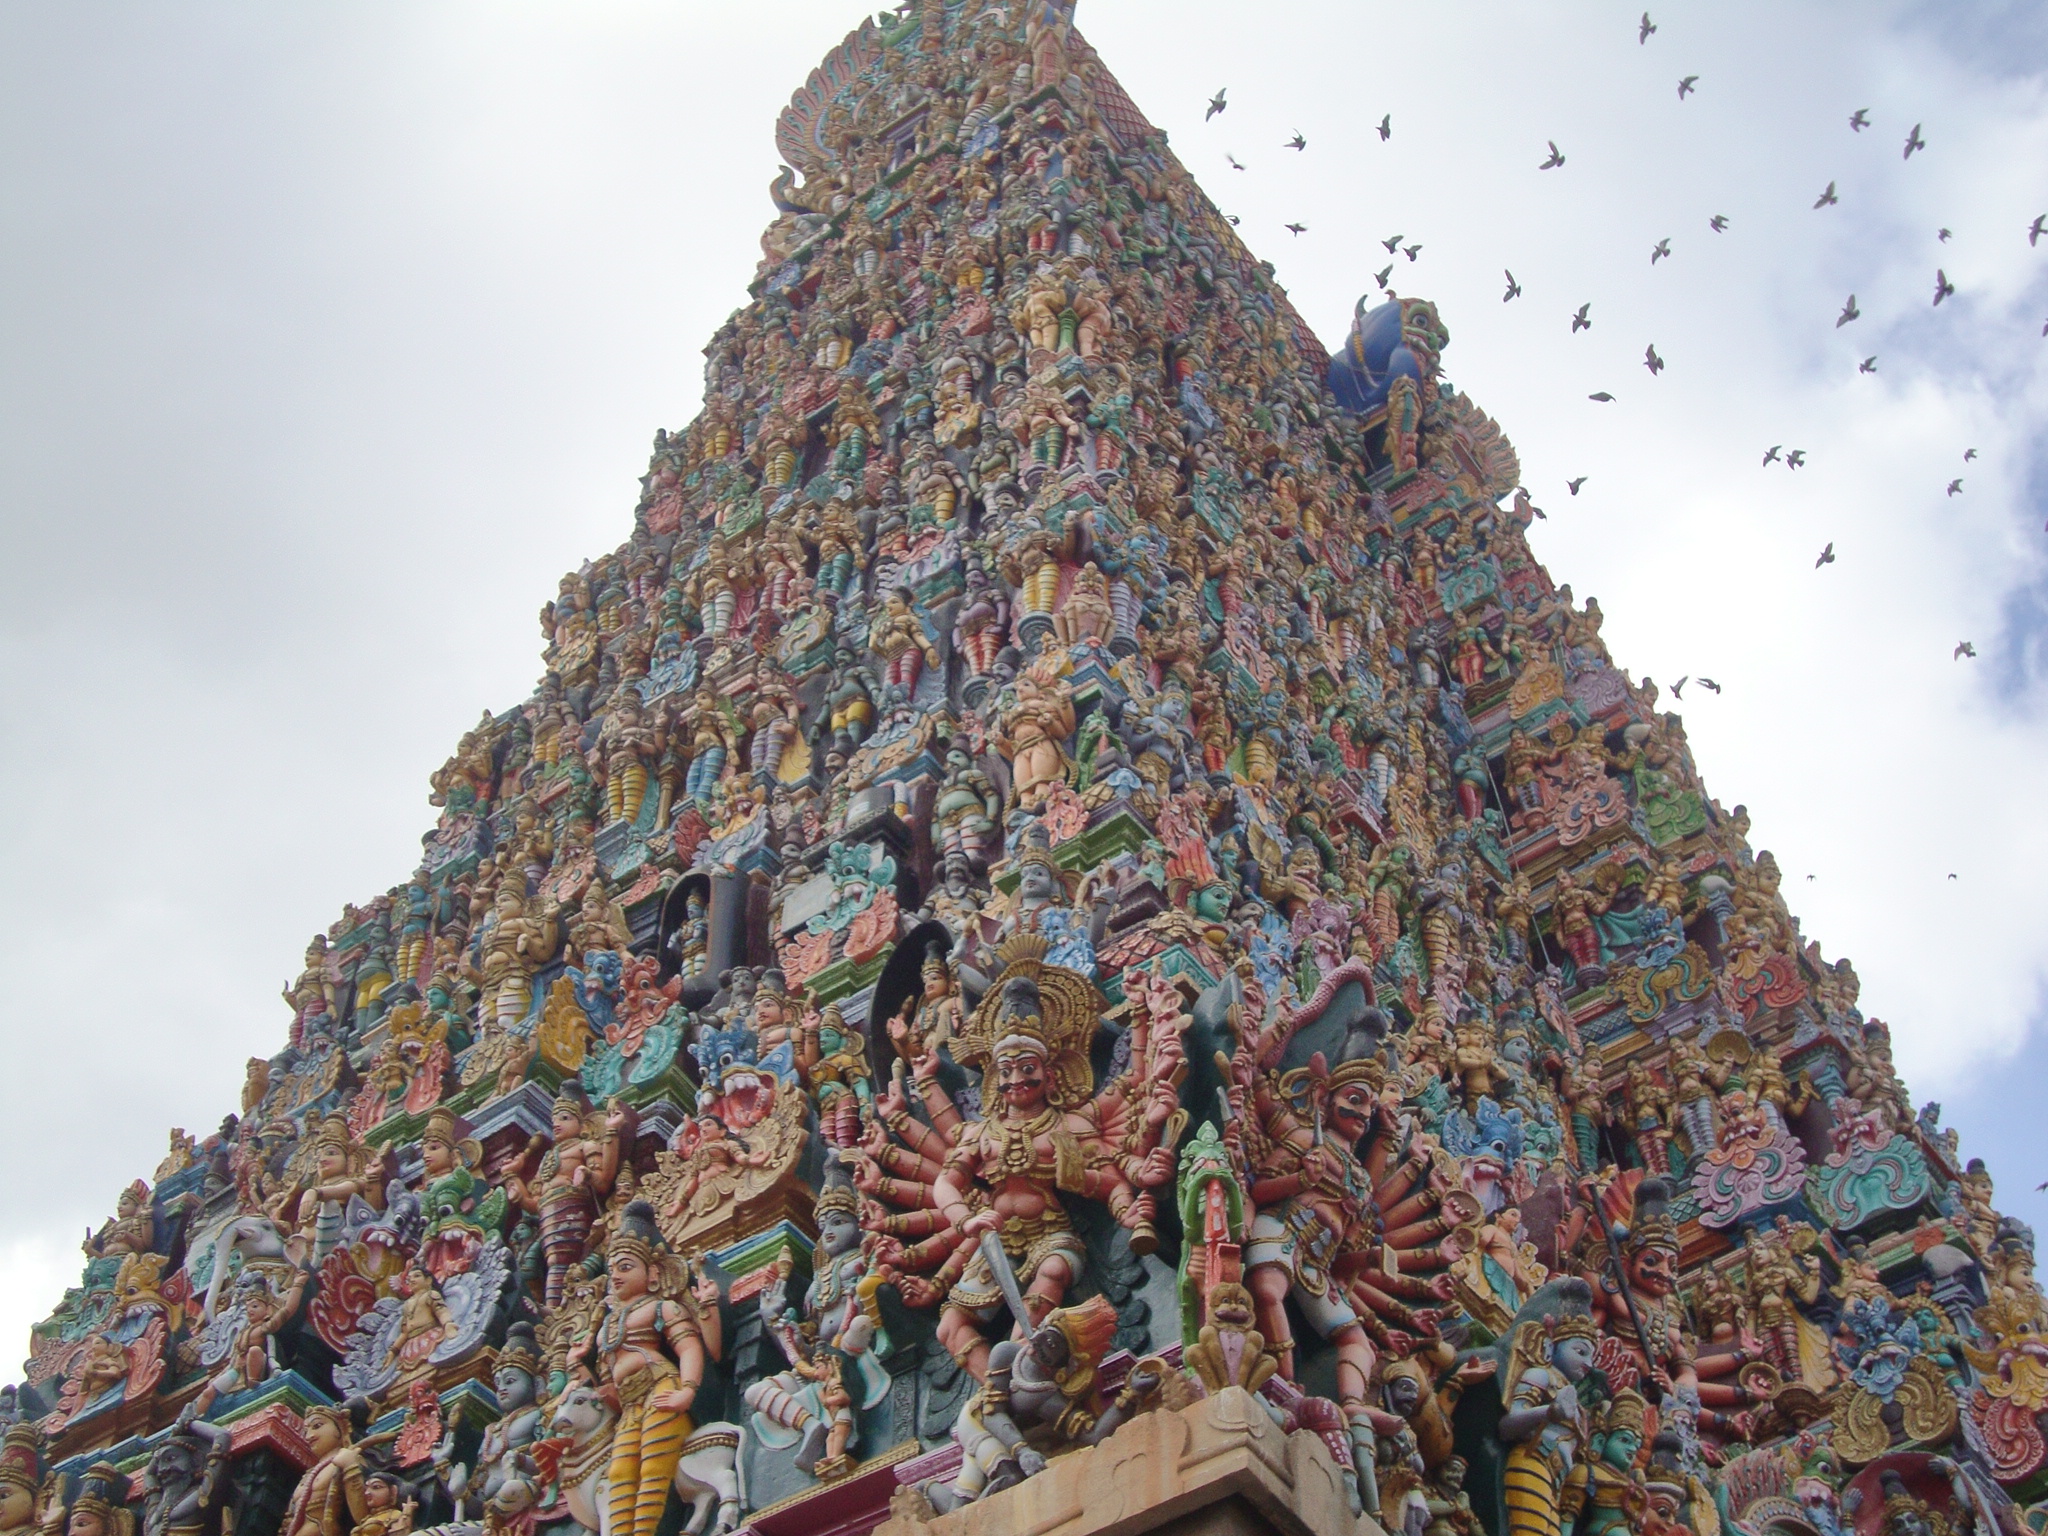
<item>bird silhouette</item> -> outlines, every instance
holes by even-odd
[[[1298,132],[1287,142],[1285,146],[1299,151],[1304,151],[1307,143],[1305,137]]]
[[[1910,132],[1906,141],[1902,158],[1908,160],[1916,150],[1923,150],[1927,147],[1921,135],[1922,124],[1916,123]]]
[[[1670,238],[1666,237],[1658,242],[1653,248],[1651,255],[1651,262],[1653,266],[1660,260],[1670,256]]]
[[[1583,329],[1589,329],[1591,323],[1589,318],[1590,300],[1579,308],[1572,320],[1571,329],[1574,334]]]
[[[2030,247],[2037,246],[2040,238],[2044,232],[2048,232],[2048,214],[2043,214],[2034,220],[2028,231],[2028,239]]]
[[[1766,453],[1762,461],[1763,466],[1767,467],[1771,463],[1779,460],[1783,445],[1773,445]]]
[[[1723,692],[1721,685],[1709,678],[1703,676],[1698,679],[1700,685],[1717,694]]]
[[[1959,477],[1949,482],[1946,491],[1947,496],[1953,497],[1962,493],[1963,479]]]
[[[1664,361],[1658,354],[1653,343],[1646,348],[1645,363],[1646,368],[1655,376],[1661,373],[1666,365]]]
[[[1801,449],[1794,449],[1787,454],[1785,462],[1788,468],[1794,470],[1804,465],[1806,461],[1806,451]]]
[[[1690,679],[1690,675],[1686,675],[1677,680],[1672,686],[1671,691],[1674,699],[1682,699],[1682,689]]]
[[[1875,354],[1862,361],[1859,365],[1859,374],[1874,374],[1877,370],[1877,358]]]
[[[1649,37],[1657,31],[1658,27],[1652,20],[1649,14],[1646,10],[1642,16],[1639,26],[1639,44],[1646,44]]]
[[[1227,87],[1218,91],[1210,101],[1205,116],[1205,122],[1227,109],[1228,104],[1225,98]]]
[[[1506,291],[1502,302],[1508,302],[1520,296],[1523,291],[1521,286],[1514,277],[1511,270],[1504,269],[1506,280]]]
[[[1391,113],[1383,117],[1382,121],[1378,126],[1378,133],[1383,142],[1389,140],[1391,136]]]
[[[1538,170],[1546,170],[1562,166],[1565,162],[1565,158],[1556,145],[1554,141],[1547,141],[1549,152],[1548,158],[1539,164]]]
[[[1937,284],[1933,303],[1936,308],[1948,297],[1952,296],[1957,292],[1954,284],[1946,278],[1945,270],[1937,269]]]
[[[1813,882],[1818,878],[1813,874],[1809,874],[1805,877],[1808,882]]]
[[[1869,125],[1868,109],[1858,109],[1849,120],[1849,124],[1854,132],[1859,132]]]
[[[1381,290],[1385,290],[1394,266],[1390,264],[1375,275],[1376,282]]]
[[[1958,643],[1952,655],[1952,659],[1961,659],[1965,657],[1975,658],[1978,654],[1975,649],[1973,643],[1966,640]]]
[[[1288,223],[1284,227],[1297,237],[1302,233],[1306,232],[1308,226],[1298,223]]]
[[[1239,216],[1233,214],[1231,215],[1226,215],[1227,222],[1233,227],[1238,227],[1241,223]]]
[[[1226,160],[1231,168],[1240,171],[1244,171],[1245,167],[1242,163],[1238,162],[1233,155],[1226,153]]]
[[[1587,398],[1591,401],[1602,403],[1612,403],[1616,397],[1605,391],[1591,393]]]
[[[1422,247],[1420,242],[1404,247],[1403,253],[1411,263],[1416,260]]]
[[[1729,226],[1730,221],[1726,216],[1717,214],[1710,219],[1710,229],[1717,233],[1725,231]]]
[[[1581,487],[1587,482],[1588,476],[1581,476],[1567,481],[1568,492],[1574,497],[1578,495]]]
[[[1678,85],[1678,96],[1681,101],[1694,92],[1699,75],[1690,75],[1682,78]]]
[[[1843,309],[1836,322],[1836,329],[1860,317],[1860,310],[1857,305],[1856,296],[1852,293],[1849,297]]]
[[[1834,563],[1836,559],[1832,542],[1830,541],[1815,562],[1815,569],[1819,569],[1826,564]]]
[[[1945,227],[1938,229],[1937,235],[1938,241],[1942,243],[1946,243],[1952,238],[1952,231]]]
[[[1398,234],[1380,242],[1385,250],[1391,254],[1399,248],[1405,236]]]
[[[1947,877],[1948,880],[1954,881],[1958,879],[1958,876],[1954,873],[1950,873]],[[2041,1188],[2048,1188],[2048,1184],[2044,1184]]]
[[[1816,210],[1825,207],[1837,204],[1839,200],[1836,193],[1836,183],[1832,180],[1813,206]]]
[[[1974,460],[1978,455],[1978,450],[1971,448],[1964,453],[1964,460],[1966,463]]]

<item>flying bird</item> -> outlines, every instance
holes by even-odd
[[[1706,688],[1718,695],[1722,690],[1721,685],[1709,678],[1703,676],[1698,679],[1701,686]]]
[[[1787,454],[1785,462],[1788,468],[1794,470],[1803,466],[1806,461],[1806,451],[1801,449],[1794,449]]]
[[[1844,325],[1859,318],[1860,314],[1855,295],[1852,292],[1836,322],[1836,328],[1840,328]]]
[[[1520,296],[1523,291],[1521,286],[1515,279],[1511,271],[1504,269],[1506,280],[1506,291],[1502,302],[1508,302]]]
[[[1227,221],[1234,227],[1238,227],[1241,223],[1241,219],[1236,215],[1226,215]]]
[[[1404,247],[1403,253],[1411,263],[1416,260],[1422,247],[1420,242]]]
[[[1394,266],[1390,264],[1375,275],[1376,281],[1381,290],[1385,290]]]
[[[1554,141],[1547,141],[1549,152],[1548,158],[1539,164],[1538,170],[1546,170],[1562,166],[1565,162],[1565,158],[1558,149]]]
[[[1678,85],[1678,96],[1681,101],[1694,92],[1699,75],[1690,75],[1681,79]]]
[[[1665,366],[1665,362],[1657,353],[1653,343],[1646,347],[1645,366],[1654,376],[1660,374]]]
[[[1859,374],[1874,374],[1876,370],[1877,357],[1873,355],[1862,361],[1859,365]]]
[[[1581,476],[1567,482],[1568,490],[1571,495],[1575,497],[1579,494],[1580,489],[1589,477]]]
[[[1957,880],[1958,876],[1954,873],[1950,873],[1947,878],[1952,881]],[[2048,1188],[2048,1185],[2044,1185],[2043,1188]]]
[[[1975,658],[1977,653],[1972,642],[1965,640],[1957,644],[1952,655],[1952,659],[1961,659],[1965,657]]]
[[[1813,874],[1809,874],[1805,877],[1808,882],[1813,882],[1818,878]]]
[[[1205,116],[1205,122],[1227,109],[1227,102],[1225,98],[1227,87],[1218,91],[1210,101]]]
[[[1571,329],[1574,334],[1583,329],[1589,329],[1591,323],[1589,318],[1590,300],[1579,308],[1572,320]]]
[[[1378,133],[1383,142],[1389,140],[1391,136],[1391,115],[1389,112],[1378,126]]]
[[[1943,227],[1938,230],[1937,235],[1938,240],[1942,243],[1946,243],[1951,239],[1952,233],[1950,229]]]
[[[1236,160],[1234,156],[1226,153],[1226,160],[1231,168],[1240,171],[1245,170],[1245,166]]]
[[[1973,461],[1978,455],[1978,450],[1973,448],[1966,450],[1964,457],[1965,462]]]
[[[1964,480],[1960,477],[1953,480],[1948,484],[1946,493],[1949,497],[1953,497],[1961,493]]]
[[[1836,193],[1836,185],[1835,181],[1830,181],[1825,190],[1813,205],[1816,210],[1828,206],[1836,205],[1839,200]]]
[[[1868,109],[1858,109],[1849,120],[1849,124],[1854,132],[1859,132],[1869,125]]]
[[[1921,124],[1916,123],[1908,136],[1904,149],[1903,159],[1910,160],[1911,155],[1917,150],[1923,150],[1927,147],[1921,135]]]
[[[1658,242],[1653,248],[1651,255],[1651,262],[1653,266],[1660,260],[1670,256],[1670,238],[1666,237]]]
[[[1717,214],[1710,219],[1710,229],[1717,233],[1724,232],[1729,226],[1730,221],[1726,216]]]
[[[2043,233],[2048,231],[2048,213],[2035,218],[2027,234],[2030,247],[2036,246]]]
[[[1616,398],[1610,392],[1602,391],[1589,394],[1588,400],[1601,403],[1612,403]]]
[[[1832,542],[1830,541],[1815,562],[1815,569],[1819,569],[1826,564],[1834,563],[1836,559]]]
[[[1956,289],[1954,284],[1946,278],[1945,270],[1937,269],[1937,285],[1933,302],[1934,306],[1938,307],[1945,298],[1955,295]]]
[[[1763,466],[1767,467],[1771,463],[1779,460],[1783,445],[1773,445],[1766,453],[1762,461]]]
[[[1646,44],[1649,37],[1657,31],[1658,27],[1652,20],[1649,14],[1646,10],[1642,16],[1639,26],[1639,44]]]
[[[1305,150],[1307,140],[1298,132],[1284,146],[1300,151]]]
[[[1306,232],[1307,226],[1299,223],[1288,223],[1284,227],[1297,237],[1302,233]]]
[[[1690,679],[1690,675],[1686,675],[1677,680],[1672,686],[1672,694],[1675,699],[1682,699],[1682,689]]]
[[[1401,244],[1405,236],[1398,234],[1380,242],[1385,250],[1391,254],[1396,251]]]

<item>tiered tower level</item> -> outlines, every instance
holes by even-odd
[[[0,1533],[395,1536],[432,1525],[552,1535],[945,1528],[1080,1530],[1091,1520],[1160,1525],[1198,1446],[1274,1444],[1229,1474],[1292,1479],[1246,1519],[1477,1536],[1676,1530],[1927,1536],[2040,1528],[2048,1462],[2033,1239],[1894,1076],[1885,1026],[1860,1014],[1856,974],[1799,936],[1771,858],[1702,786],[1679,721],[1610,659],[1599,622],[1531,558],[1516,455],[1497,425],[1438,378],[1448,326],[1422,299],[1364,308],[1333,359],[1052,0],[915,0],[846,39],[781,117],[774,218],[747,304],[710,342],[703,414],[656,446],[626,543],[566,578],[542,613],[545,671],[530,700],[482,718],[435,776],[421,866],[312,941],[278,1055],[249,1063],[236,1112],[122,1194],[75,1287],[35,1333],[0,1460]]]

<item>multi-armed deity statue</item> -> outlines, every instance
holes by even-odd
[[[0,1533],[395,1536],[434,1526],[556,1536],[869,1529],[883,1521],[996,1521],[1012,1486],[1154,1439],[1163,1414],[1252,1412],[1340,1482],[1353,1518],[1418,1536],[1649,1532],[2019,1536],[2048,1526],[2048,1330],[2028,1228],[1997,1214],[1988,1175],[1905,1093],[1851,968],[1802,938],[1743,812],[1708,797],[1677,717],[1609,657],[1598,615],[1534,562],[1514,449],[1438,372],[1450,328],[1427,301],[1389,296],[1330,355],[1083,40],[1064,0],[912,0],[851,34],[780,117],[781,175],[749,302],[710,342],[703,414],[656,446],[625,543],[566,578],[543,612],[544,672],[530,700],[482,718],[435,775],[423,862],[309,947],[275,1056],[250,1063],[235,1112],[125,1191],[31,1350],[0,1453]]]

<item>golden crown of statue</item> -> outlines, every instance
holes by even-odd
[[[0,1447],[0,1482],[34,1493],[40,1482],[41,1433],[34,1424],[17,1424],[8,1428]]]
[[[481,1163],[483,1152],[481,1143],[472,1138],[464,1138],[461,1134],[461,1125],[452,1110],[442,1107],[434,1110],[429,1116],[420,1138],[422,1143],[439,1141],[452,1149],[463,1166],[473,1170]]]
[[[984,1067],[984,1104],[997,1104],[996,1056],[1033,1046],[1047,1061],[1048,1099],[1060,1109],[1084,1102],[1093,1092],[1093,1071],[1086,1053],[1100,1022],[1101,996],[1091,981],[1077,972],[1045,962],[1049,942],[1040,934],[1020,933],[1005,940],[996,953],[1003,966],[962,1031],[953,1052],[963,1067]]]
[[[842,1183],[828,1183],[819,1194],[814,1205],[814,1218],[821,1223],[826,1215],[835,1213],[847,1216],[857,1216],[859,1203],[857,1193],[851,1185]]]
[[[1643,1396],[1632,1389],[1624,1389],[1616,1395],[1607,1408],[1602,1426],[1605,1433],[1631,1432],[1640,1437],[1646,1428],[1648,1404]]]

